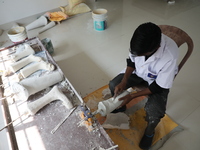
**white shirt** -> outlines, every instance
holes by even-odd
[[[177,62],[179,51],[178,53],[178,48],[175,42],[170,38],[163,34],[162,35],[161,40],[161,44],[159,49],[151,56],[145,61],[145,56],[141,56],[133,57],[134,56],[130,53],[129,52],[129,56],[132,62],[135,62],[135,70],[133,73],[147,81],[149,85],[154,81],[161,87],[167,89],[172,87],[173,82],[175,74],[177,74],[178,70]],[[125,72],[125,70],[124,70],[121,72]]]

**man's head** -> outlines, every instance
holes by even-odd
[[[149,55],[156,51],[160,46],[161,38],[161,32],[160,28],[156,25],[150,22],[142,24],[135,30],[135,31],[130,42],[130,52],[135,55],[140,56]]]

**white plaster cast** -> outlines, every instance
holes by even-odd
[[[38,92],[63,80],[64,76],[58,71],[54,71],[40,77],[35,77],[27,78],[23,80],[18,83],[14,83],[11,85],[12,91],[15,95],[15,99],[18,100],[27,100],[29,96]]]
[[[32,54],[30,55],[29,56],[14,63],[9,66],[9,70],[14,73],[25,66],[33,62],[37,62],[42,61],[42,58],[37,56],[35,56]]]
[[[27,31],[30,30],[43,26],[47,24],[48,22],[47,18],[45,16],[41,16],[41,17],[31,23],[26,26]]]
[[[34,115],[35,114],[42,108],[51,102],[57,100],[61,100],[67,109],[69,109],[73,108],[73,106],[71,102],[62,92],[58,87],[59,86],[54,86],[49,93],[48,93],[42,97],[37,100],[36,100],[33,102],[27,104],[28,111],[30,115]]]
[[[118,112],[120,113],[111,113],[106,116],[106,120],[105,121],[102,125],[104,128],[109,129],[130,129],[129,122],[129,117],[124,113]]]
[[[20,70],[20,75],[18,76],[23,76],[21,77],[26,78],[33,73],[37,71],[42,69],[43,70],[53,71],[55,68],[56,67],[52,64],[47,62],[41,61],[39,62],[37,62],[30,65]]]
[[[13,84],[11,88],[12,88],[12,92],[14,95],[15,100],[27,100],[29,96],[29,91],[23,86],[19,83],[17,83],[17,82]]]
[[[53,21],[52,21],[46,25],[41,29],[39,30],[39,34],[55,26],[57,24]]]
[[[98,107],[97,111],[94,112],[94,114],[100,113],[102,116],[106,116],[106,115],[114,110],[121,105],[123,101],[119,101],[119,98],[123,97],[127,95],[133,91],[133,90],[134,89],[130,88],[126,90],[119,95],[115,98],[113,98],[113,97],[104,101],[102,101],[98,103]]]
[[[29,44],[25,43],[24,45],[24,49],[21,51],[17,51],[16,49],[16,53],[15,53],[11,55],[11,59],[16,62],[17,61],[20,59],[25,57],[31,54],[35,54],[35,52],[31,47]]]

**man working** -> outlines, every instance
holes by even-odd
[[[133,94],[130,94],[119,99],[123,101],[120,107],[112,112],[114,113],[126,110],[126,104],[128,103],[136,97],[148,95],[148,100],[145,106],[147,126],[144,133],[139,145],[141,149],[147,149],[151,147],[152,141],[154,136],[155,128],[165,114],[168,94],[169,90],[172,86],[174,78],[178,71],[177,63],[178,55],[178,48],[176,44],[173,40],[161,33],[160,28],[156,25],[149,22],[140,25],[135,31],[130,42],[130,48],[129,57],[127,60],[127,66],[125,70],[124,70],[109,83],[109,87],[113,96],[115,97],[121,93],[124,90],[130,87],[135,86],[142,83],[146,83],[148,86],[143,90]]]

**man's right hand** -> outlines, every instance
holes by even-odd
[[[124,91],[125,87],[126,87],[126,83],[124,82],[122,82],[116,86],[114,92],[114,98],[115,98]]]
[[[127,66],[124,76],[121,82],[122,83],[120,83],[115,87],[114,94],[114,98],[115,98],[125,90],[127,83],[128,79],[132,73],[132,72],[136,69],[128,66]]]

